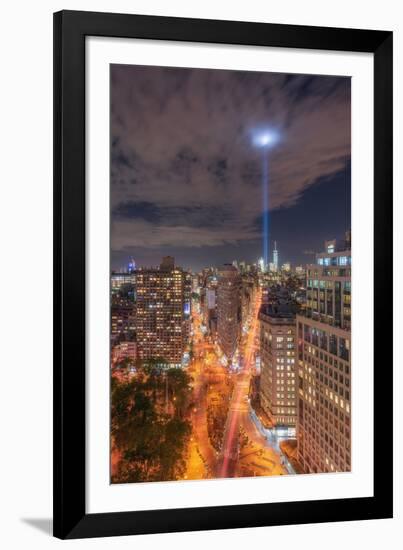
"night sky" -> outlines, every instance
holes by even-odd
[[[277,241],[280,263],[305,264],[312,260],[314,252],[322,251],[324,239],[341,238],[350,225],[350,78],[218,70],[111,65],[111,267],[116,270],[126,265],[131,255],[139,266],[158,266],[163,255],[174,255],[177,265],[195,270],[236,260],[254,262],[262,255],[262,150],[252,146],[253,135],[268,128],[275,130],[281,139],[275,146],[265,153],[269,155],[270,257],[273,243]]]

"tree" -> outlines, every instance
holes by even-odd
[[[184,370],[172,368],[167,370],[166,375],[168,379],[168,394],[173,405],[176,415],[183,416],[186,407],[189,401],[190,393],[190,384],[192,379]]]
[[[136,363],[136,377],[129,382],[122,382],[112,379],[111,411],[112,415],[111,430],[113,445],[119,450],[122,457],[116,475],[112,478],[113,482],[131,482],[176,479],[183,476],[185,465],[184,455],[191,428],[190,422],[182,417],[190,395],[190,377],[180,369],[164,369],[164,360],[154,359],[144,364]],[[174,408],[174,416],[166,414],[165,401],[167,387],[168,397]]]

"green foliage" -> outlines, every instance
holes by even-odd
[[[111,413],[112,411],[111,434],[114,447],[119,451],[122,458],[116,474],[111,481],[115,483],[170,480],[177,479],[183,475],[185,466],[184,453],[191,430],[190,422],[184,417],[189,405],[191,377],[180,369],[164,369],[164,361],[155,359],[144,365],[136,364],[136,376],[129,382],[119,382],[112,378]]]

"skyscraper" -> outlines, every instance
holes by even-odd
[[[260,403],[271,424],[275,429],[286,428],[291,431],[290,435],[294,435],[296,422],[296,380],[295,357],[295,346],[296,332],[295,315],[290,306],[281,304],[277,305],[271,304],[263,304],[259,313],[260,327],[260,346],[261,368],[260,393]]]
[[[182,363],[183,357],[189,334],[188,320],[189,314],[187,310],[190,298],[191,278],[189,274],[174,266],[174,259],[166,256],[163,260],[159,269],[142,269],[137,271],[136,279],[135,327],[137,342],[137,349],[138,355],[141,359],[162,358],[171,366],[179,367]]]
[[[136,268],[136,264],[134,258],[130,258],[128,265],[128,273],[132,273],[135,272]]]
[[[349,236],[340,247],[336,241],[326,241],[325,252],[316,255],[316,264],[308,265],[306,278],[307,290],[307,304],[305,316],[297,315],[298,355],[298,424],[297,428],[298,450],[298,458],[305,472],[349,471],[351,467],[351,394],[351,257]]]
[[[203,317],[203,322],[208,332],[212,336],[216,336],[217,326],[217,295],[218,277],[214,274],[209,274],[204,281],[204,285],[201,290],[200,297],[201,310]]]
[[[275,240],[274,245],[273,256],[273,260],[274,270],[277,271],[278,271],[278,255],[277,244]]]
[[[231,361],[237,348],[238,343],[241,332],[241,278],[236,268],[230,264],[226,264],[219,269],[218,276],[217,301],[217,324],[218,342],[221,349],[229,361]]]
[[[246,273],[241,276],[241,318],[243,326],[253,310],[256,294],[258,287],[259,279],[257,274],[251,273]]]

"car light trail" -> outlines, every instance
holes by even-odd
[[[239,410],[245,395],[245,386],[248,386],[254,350],[255,339],[259,324],[258,319],[258,315],[261,303],[261,292],[258,293],[255,304],[253,314],[253,318],[247,340],[245,351],[245,365],[235,390],[235,395],[231,403],[231,409],[229,423],[223,445],[223,460],[219,475],[221,478],[230,477],[229,473],[231,461],[237,452],[239,428]]]

